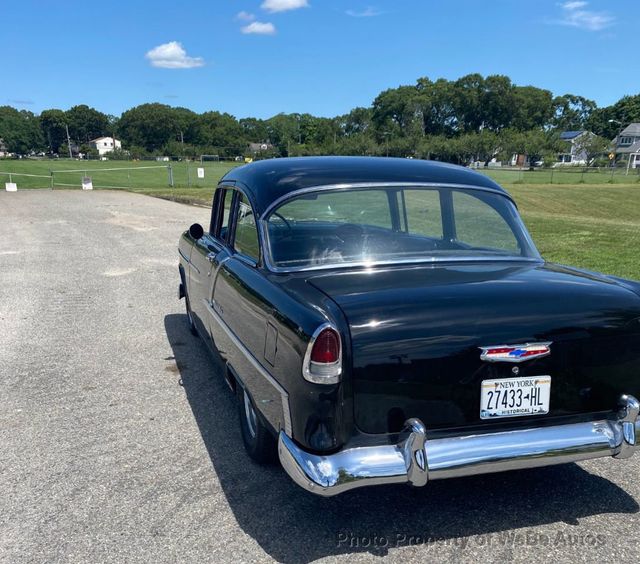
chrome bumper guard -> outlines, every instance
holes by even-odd
[[[322,456],[309,453],[297,446],[290,437],[281,430],[278,447],[280,460],[285,470],[296,483],[310,492],[324,496],[332,496],[358,487],[386,484],[406,483],[416,486],[425,486],[429,480],[458,477],[509,470],[531,468],[608,456],[621,459],[630,457],[636,449],[636,437],[640,438],[639,402],[634,396],[623,395],[620,399],[618,411],[612,418],[590,422],[427,440],[426,428],[419,419],[409,419],[401,436],[405,438],[396,444],[349,448],[331,455]]]

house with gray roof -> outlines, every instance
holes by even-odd
[[[636,168],[640,168],[640,123],[631,123],[614,138],[613,143],[615,150],[616,158],[622,158],[628,162],[630,167]]]

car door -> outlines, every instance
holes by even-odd
[[[277,421],[280,397],[278,390],[264,376],[265,372],[270,373],[276,362],[278,334],[276,328],[270,321],[274,309],[267,297],[274,291],[271,282],[265,277],[261,267],[260,240],[252,205],[245,194],[238,190],[233,210],[232,235],[229,239],[229,255],[220,261],[211,298],[212,336],[219,350],[254,397],[261,399],[259,409],[266,413],[269,420]]]
[[[266,282],[262,273],[258,267],[260,262],[259,239],[255,217],[247,196],[236,190],[237,195],[233,210],[233,219],[230,226],[233,237],[229,237],[227,243],[227,252],[216,261],[218,267],[211,295],[211,306],[224,323],[257,358],[261,359],[264,346],[265,328],[266,317],[271,313],[271,309],[262,296]],[[212,326],[214,333],[216,328]]]
[[[209,229],[194,245],[192,250],[189,271],[189,285],[190,303],[195,322],[202,334],[209,334],[209,316],[207,308],[212,291],[215,278],[215,271],[219,265],[221,258],[220,254],[225,248],[225,239],[229,232],[229,220],[234,192],[226,187],[220,187],[216,192],[212,209],[212,217]]]

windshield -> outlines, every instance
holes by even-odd
[[[434,260],[462,257],[540,258],[513,204],[507,197],[481,190],[447,188],[395,187],[320,190],[295,197],[283,203],[268,216],[267,223],[271,260],[274,266],[282,268],[338,265],[342,264]]]

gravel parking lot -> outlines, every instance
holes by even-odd
[[[244,453],[237,423],[235,400],[222,380],[220,363],[188,332],[182,302],[177,301],[177,242],[180,232],[195,221],[207,224],[207,210],[128,193],[101,191],[28,191],[0,194],[0,561],[5,562],[306,562],[321,559],[424,561],[550,561],[565,562],[636,561],[639,548],[640,455],[627,462],[604,459],[580,464],[433,483],[419,490],[401,486],[355,491],[330,499],[315,498],[295,486],[278,466],[259,468]]]

